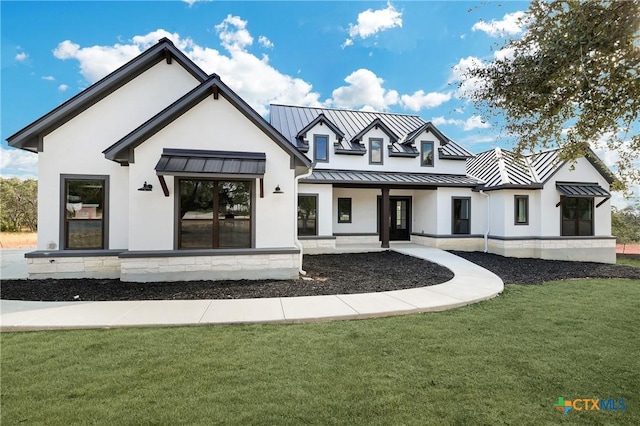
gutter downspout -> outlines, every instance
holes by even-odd
[[[479,192],[486,197],[487,203],[487,209],[486,216],[487,214],[486,225],[486,230],[484,234],[484,253],[488,253],[488,236],[490,232],[490,195],[484,192],[484,190],[480,190]]]
[[[300,275],[306,275],[306,271],[302,270],[303,258],[303,248],[302,244],[298,238],[298,213],[297,208],[298,190],[299,180],[307,177],[311,175],[313,171],[313,167],[309,167],[308,172],[301,175],[295,177],[294,182],[294,192],[295,210],[294,219],[294,234],[295,238],[294,242],[300,253],[299,258],[299,263],[298,267]]]

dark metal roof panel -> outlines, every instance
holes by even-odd
[[[475,187],[483,182],[471,177],[460,175],[431,174],[421,173],[408,173],[386,172],[364,171],[342,170],[315,170],[312,175],[302,180],[305,183],[322,183],[374,185],[401,185],[414,186],[419,185],[442,186],[452,186]]]
[[[571,197],[611,197],[611,194],[606,190],[596,183],[585,183],[563,182],[556,182],[556,187],[563,195]]]
[[[265,153],[247,152],[216,151],[196,150],[165,149],[155,168],[157,174],[174,174],[178,175],[182,173],[189,174],[196,173],[215,174],[263,175],[265,172],[266,157]]]

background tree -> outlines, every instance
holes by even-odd
[[[0,178],[0,230],[4,231],[15,232],[23,231],[27,230],[33,232],[37,229],[37,181],[33,179],[22,180],[17,178]]]
[[[466,77],[478,82],[473,93],[468,94],[486,119],[503,118],[505,134],[514,138],[517,153],[560,147],[561,158],[567,160],[575,159],[588,153],[589,143],[600,139],[605,141],[607,149],[618,153],[616,164],[619,182],[614,189],[628,189],[628,183],[640,181],[638,162],[640,154],[640,74],[640,1],[553,1],[549,2],[533,1],[522,20],[525,30],[521,38],[508,40],[503,47],[502,55],[496,55],[495,61],[467,70]]]
[[[612,209],[612,222],[611,226],[612,230],[612,235],[616,236],[617,243],[623,245],[623,254],[627,244],[640,242],[640,210],[637,208],[632,206],[628,206],[620,210],[614,207]]]

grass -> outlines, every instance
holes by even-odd
[[[617,264],[627,265],[636,267],[640,267],[640,260],[631,258],[621,257],[617,257]]]
[[[0,248],[5,249],[30,248],[35,248],[37,245],[37,233],[25,232],[0,232]]]
[[[450,424],[454,425],[539,424],[638,424],[640,420],[640,312],[640,282],[627,280],[572,280],[536,286],[508,286],[502,296],[486,302],[446,312],[371,320],[293,325],[259,325],[2,333],[1,424],[367,424]],[[566,415],[553,410],[559,396],[566,398],[626,398],[626,411],[571,411]]]

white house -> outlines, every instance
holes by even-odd
[[[297,278],[304,246],[308,250],[329,249],[341,244],[406,241],[459,250],[486,250],[506,255],[615,262],[615,240],[610,234],[609,186],[614,178],[593,153],[573,165],[558,161],[554,150],[521,159],[498,149],[474,156],[418,116],[276,105],[272,105],[269,124],[215,75],[208,76],[169,41],[165,39],[8,139],[9,145],[38,153],[39,159],[38,250],[27,254],[30,277],[111,277],[129,281],[247,278]]]

